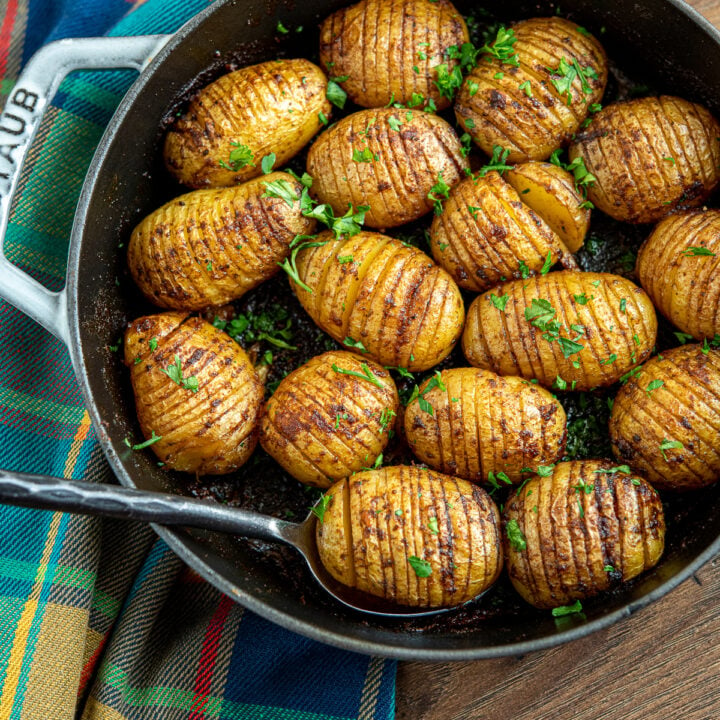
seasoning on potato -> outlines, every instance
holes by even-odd
[[[124,359],[130,370],[138,418],[143,435],[165,468],[199,474],[225,474],[240,468],[249,457],[257,442],[256,424],[263,398],[263,388],[245,351],[227,335],[204,320],[178,311],[138,318],[130,324],[125,334]]]
[[[279,263],[287,256],[290,244],[295,236],[313,233],[316,224],[314,219],[302,216],[297,200],[290,203],[266,193],[266,183],[282,180],[299,199],[302,185],[287,173],[272,173],[233,188],[197,190],[174,199],[146,217],[133,231],[128,247],[128,263],[135,282],[150,301],[164,308],[198,310],[211,306],[220,306],[238,298],[277,272]]]
[[[326,97],[327,80],[321,69],[305,59],[280,59],[245,67],[222,76],[200,91],[190,103],[185,113],[170,128],[165,138],[164,155],[168,170],[181,183],[191,188],[220,187],[241,183],[263,173],[263,158],[274,159],[274,167],[280,167],[300,151],[323,126],[332,108]]]
[[[451,46],[458,48],[469,41],[468,31],[463,18],[449,0],[363,0],[354,5],[337,10],[323,22],[320,32],[320,59],[323,66],[329,68],[333,76],[348,77],[342,84],[350,99],[363,107],[383,107],[396,102],[404,105],[432,103],[439,111],[451,105],[452,93],[448,91],[441,92],[437,83],[452,74],[458,60],[447,51]]]
[[[665,524],[662,503],[657,493],[645,479],[634,474],[625,466],[615,466],[608,460],[584,460],[559,463],[549,477],[532,477],[518,492],[512,492],[503,512],[504,544],[508,573],[514,587],[527,602],[539,608],[553,608],[590,597],[633,578],[656,565],[664,549]]]
[[[593,37],[573,23],[558,17],[526,19],[509,28],[501,27],[494,41],[485,46],[476,65],[466,77],[456,99],[455,112],[458,121],[487,155],[492,155],[494,147],[499,146],[509,151],[508,161],[543,160],[572,137],[601,99],[607,82],[607,60],[603,48]]]
[[[397,366],[413,370],[425,370],[437,364],[449,354],[461,335],[464,318],[464,306],[459,290],[448,273],[431,261],[422,251],[381,234],[363,231],[349,238],[337,239],[327,230],[298,252],[295,260],[297,273],[291,285],[304,308],[318,326],[349,349],[374,359],[385,366]]]
[[[656,488],[681,491],[705,487],[716,482],[720,477],[720,350],[693,343],[666,351],[644,364],[640,372],[633,375],[617,394],[610,419],[609,429],[614,454],[622,462],[626,462],[645,476]]]
[[[410,449],[421,461],[442,472],[474,481],[487,482],[495,486],[521,482],[529,468],[552,465],[562,457],[565,448],[566,430],[566,416],[563,407],[547,390],[516,377],[502,377],[484,369],[455,368],[438,372],[421,385],[417,396],[408,403],[404,416],[405,432]]]
[[[677,97],[663,96],[643,98],[609,105],[595,115],[589,127],[579,134],[569,150],[571,160],[580,158],[596,181],[588,187],[588,196],[595,206],[615,219],[635,223],[654,222],[678,210],[697,206],[704,201],[720,181],[720,125],[706,108]]]
[[[672,215],[658,223],[639,251],[636,268],[639,280],[658,310],[683,332],[699,340],[720,334],[720,314],[717,309],[720,304],[720,210],[698,210]]]
[[[324,488],[365,468],[372,467],[385,448],[392,433],[399,403],[396,387],[388,371],[373,361],[344,351],[331,351],[315,357],[286,376],[266,404],[260,426],[260,444],[284,469],[301,482]]]
[[[458,182],[469,165],[455,131],[444,119],[420,110],[385,109],[360,110],[344,118],[321,134],[310,148],[307,158],[307,171],[314,179],[312,189],[322,203],[330,204],[336,215],[343,215],[349,207],[369,206],[364,223],[371,228],[390,228],[415,220],[439,205],[453,185]]]
[[[476,485],[419,467],[395,466],[360,473],[334,484],[326,494],[321,504],[321,519],[317,526],[317,542],[322,564],[338,581],[372,595],[403,605],[418,607],[447,607],[463,603],[486,591],[497,579],[502,567],[503,557],[497,508],[487,493]]]
[[[434,260],[447,270],[462,288],[475,291],[484,291],[508,279],[525,277],[548,269],[560,259],[577,267],[564,243],[539,214],[527,205],[515,189],[497,171],[491,171],[482,176],[470,176],[452,188],[441,212],[434,216],[430,232],[430,245]]]
[[[610,385],[648,357],[654,347],[657,331],[657,319],[652,304],[644,291],[625,278],[603,273],[562,271],[523,280],[509,282],[479,296],[469,307],[463,338],[463,349],[470,364],[505,375],[516,375],[556,389],[583,390]]]

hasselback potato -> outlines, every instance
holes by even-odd
[[[460,292],[450,276],[419,250],[381,234],[363,231],[349,238],[337,239],[328,231],[318,235],[314,246],[303,249],[297,255],[298,277],[312,292],[292,281],[292,288],[315,323],[337,341],[388,366],[398,366],[414,370],[428,369],[446,357],[460,337],[464,318],[464,307]]]
[[[435,215],[430,232],[430,245],[434,259],[450,273],[458,284],[467,290],[484,291],[508,279],[525,277],[540,272],[550,257],[548,267],[563,258],[574,263],[563,243],[548,225],[529,206],[525,205],[518,193],[494,170],[481,177],[468,177],[452,188],[440,214]]]
[[[491,156],[496,145],[509,151],[508,161],[543,160],[575,134],[587,116],[590,108],[601,100],[607,80],[607,60],[603,49],[593,37],[580,31],[574,23],[557,17],[529,19],[515,24],[508,32],[502,27],[493,46],[509,46],[509,58],[503,60],[488,53],[482,54],[476,66],[466,77],[456,99],[455,110],[458,121],[485,153]]]
[[[610,420],[610,436],[614,454],[623,462],[627,462],[646,477],[655,487],[671,490],[688,490],[707,486],[720,479],[720,351],[694,344],[667,350],[643,365],[642,371],[629,379],[616,396]]]
[[[329,204],[337,215],[343,215],[351,203],[354,207],[370,206],[364,218],[367,226],[380,229],[398,226],[424,215],[433,208],[433,197],[443,198],[443,191],[459,181],[464,170],[469,167],[456,133],[446,121],[433,114],[416,110],[374,109],[356,112],[344,118],[321,134],[310,148],[307,158],[307,171],[314,179],[312,189],[321,202]]]
[[[289,244],[296,235],[313,233],[316,221],[301,214],[299,200],[291,206],[281,198],[267,196],[265,183],[283,179],[299,198],[303,186],[287,173],[271,173],[262,179],[258,178],[232,188],[197,190],[174,199],[146,217],[133,231],[128,247],[128,262],[133,278],[147,298],[155,304],[167,308],[193,310],[222,305],[236,299],[277,272],[279,263],[287,256]]]
[[[498,511],[489,495],[478,486],[419,467],[394,466],[357,474],[332,486],[325,496],[323,519],[317,526],[317,541],[321,560],[326,568],[337,580],[367,593],[404,605],[419,607],[436,607],[457,605],[475,597],[490,587],[500,574],[503,560]]]
[[[326,488],[335,481],[372,466],[383,451],[392,432],[399,403],[397,391],[388,371],[371,360],[344,351],[331,351],[315,357],[285,377],[265,406],[260,426],[260,444],[280,465],[301,482]]]
[[[439,372],[420,386],[418,397],[407,404],[404,417],[406,438],[412,451],[421,461],[442,472],[473,480],[496,484],[521,482],[527,468],[552,465],[563,455],[566,435],[566,416],[562,405],[546,390],[519,378],[499,376],[487,370],[471,368],[456,368]]]
[[[588,172],[595,176],[595,182],[589,185],[588,196],[595,206],[615,219],[635,223],[654,222],[679,209],[698,206],[720,182],[720,125],[706,108],[676,97],[662,96],[637,99],[607,106],[596,115],[588,128],[579,134],[569,150],[571,161],[581,157]]]
[[[549,477],[534,477],[516,493],[512,491],[503,513],[505,555],[509,576],[515,588],[527,602],[539,608],[550,608],[567,605],[572,601],[589,597],[638,575],[656,564],[663,552],[665,528],[662,504],[656,492],[647,481],[605,460],[584,460],[560,463]]]
[[[222,474],[234,471],[248,459],[257,442],[256,424],[263,398],[263,388],[247,355],[229,336],[202,319],[178,311],[138,318],[130,324],[125,334],[124,357],[129,368],[140,426],[146,440],[158,439],[149,445],[166,468],[200,474]]]
[[[322,67],[328,67],[333,76],[348,77],[342,84],[351,100],[364,107],[383,107],[395,102],[405,105],[413,102],[413,95],[422,95],[421,105],[431,99],[439,110],[448,107],[452,98],[442,96],[435,82],[438,76],[437,66],[443,63],[450,74],[458,61],[448,57],[447,48],[468,42],[468,31],[463,19],[449,0],[363,0],[354,5],[340,9],[323,22],[320,33],[320,56]]]
[[[479,296],[469,307],[463,338],[463,349],[471,365],[492,370],[502,375],[515,375],[529,379],[537,379],[542,385],[581,390],[611,385],[651,353],[657,333],[657,320],[652,304],[644,291],[625,278],[603,273],[563,271],[500,285],[493,291]]]
[[[636,271],[641,284],[662,314],[681,330],[699,340],[705,337],[713,338],[720,330],[720,211],[716,210],[692,211],[670,216],[659,223],[641,247],[637,259]]]
[[[329,117],[331,107],[326,97],[327,80],[321,69],[305,59],[281,59],[244,67],[221,77],[200,91],[190,103],[186,111],[171,127],[167,133],[164,148],[165,161],[169,171],[179,182],[192,188],[227,186],[245,181],[262,173],[261,161],[266,156],[275,153],[275,167],[280,167],[302,149],[324,124],[318,114]]]

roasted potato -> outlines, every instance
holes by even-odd
[[[623,462],[627,462],[645,476],[656,487],[669,490],[688,490],[704,487],[720,480],[720,351],[694,344],[665,351],[644,364],[640,372],[629,379],[616,396],[609,424],[613,453]]]
[[[377,361],[385,366],[398,366],[413,370],[425,370],[437,364],[449,354],[461,335],[464,318],[464,306],[460,292],[450,276],[419,250],[381,234],[363,231],[353,237],[337,239],[329,231],[319,234],[314,245],[299,251],[296,262],[299,280],[305,287],[291,280],[292,287],[304,308],[319,327],[340,343]]]
[[[129,368],[141,430],[149,445],[166,468],[204,475],[229,473],[244,465],[257,443],[256,423],[263,400],[263,388],[245,351],[227,335],[204,320],[177,311],[139,318],[130,324],[125,334],[124,359]]]
[[[371,228],[388,228],[404,224],[425,214],[433,208],[434,198],[439,201],[451,186],[459,181],[464,170],[469,167],[456,133],[448,123],[436,115],[415,110],[374,109],[356,112],[344,118],[321,134],[311,147],[307,157],[307,171],[314,179],[312,189],[321,202],[329,204],[338,216],[345,214],[350,206],[369,206],[364,223]]]
[[[331,107],[326,97],[327,79],[319,67],[304,59],[283,59],[270,61],[242,68],[221,77],[203,89],[194,97],[185,113],[170,128],[165,138],[164,153],[167,169],[181,183],[191,188],[220,187],[241,183],[262,173],[261,162],[266,155],[275,154],[275,167],[280,167],[302,149],[323,125],[318,113],[329,116]]]
[[[681,330],[699,340],[708,337],[712,338],[720,332],[720,236],[720,211],[716,210],[692,211],[669,216],[659,223],[641,247],[637,259],[636,271],[641,284],[651,298],[656,308]]]
[[[475,291],[484,291],[510,278],[519,278],[540,272],[550,255],[550,266],[561,259],[574,264],[574,260],[558,236],[529,206],[525,205],[516,191],[494,170],[481,177],[468,177],[452,188],[440,214],[435,215],[430,232],[430,246],[434,259],[448,271],[461,287]]]
[[[315,357],[285,377],[266,404],[260,425],[260,444],[292,476],[306,484],[327,488],[335,481],[372,466],[383,451],[392,432],[399,403],[396,387],[388,371],[371,360],[344,351],[331,351]]]
[[[654,222],[677,210],[696,206],[705,200],[720,180],[720,125],[706,108],[676,97],[663,96],[638,99],[606,106],[596,115],[588,128],[579,134],[569,150],[571,161],[581,157],[586,168],[595,178],[595,182],[589,185],[588,196],[595,206],[615,219],[635,223]]]
[[[445,71],[451,74],[458,61],[448,57],[447,48],[469,42],[467,27],[462,17],[449,0],[363,0],[354,5],[340,9],[323,22],[320,33],[320,57],[322,66],[330,68],[333,76],[348,76],[342,84],[351,100],[364,107],[383,107],[396,102],[405,105],[422,96],[422,102],[433,101],[439,110],[449,106],[452,98],[441,94],[437,86],[438,66],[445,65]]]
[[[128,247],[128,263],[135,282],[150,301],[164,308],[195,310],[222,305],[238,298],[277,272],[279,263],[287,256],[290,243],[296,235],[313,233],[316,220],[302,216],[299,201],[291,206],[280,198],[267,196],[265,183],[283,179],[299,198],[302,187],[293,177],[284,173],[273,173],[233,188],[197,190],[174,199],[146,217],[133,231]]]
[[[457,605],[472,599],[489,588],[499,576],[503,560],[498,511],[489,495],[478,486],[419,467],[394,466],[360,473],[333,485],[323,498],[324,516],[317,526],[317,542],[322,563],[335,578],[346,585],[399,604],[418,607],[440,607]]]
[[[549,477],[533,477],[517,492],[513,492],[505,505],[503,516],[503,537],[508,573],[514,587],[526,601],[538,608],[553,608],[592,596],[637,576],[657,563],[663,552],[665,527],[662,503],[656,492],[647,481],[605,460],[585,460],[559,463]]]
[[[504,176],[508,183],[516,190],[524,204],[536,212],[559,237],[571,254],[577,252],[583,245],[590,221],[590,210],[584,198],[578,191],[572,175],[564,169],[551,163],[541,162],[529,162],[516,165],[513,169],[507,170]]]
[[[440,471],[474,481],[489,482],[494,485],[520,482],[527,473],[524,469],[550,465],[559,460],[564,453],[566,434],[566,416],[562,405],[546,390],[519,378],[499,376],[487,370],[466,368],[456,368],[437,373],[420,387],[419,395],[407,405],[404,416],[405,432],[409,447],[421,461]]]
[[[463,349],[471,365],[492,370],[502,375],[515,375],[529,379],[536,379],[543,385],[561,389],[587,390],[596,387],[611,385],[651,354],[657,334],[657,320],[652,304],[644,291],[625,278],[601,273],[563,271],[524,280],[505,283],[477,298],[469,308],[463,338]]]
[[[601,100],[607,80],[607,60],[602,46],[589,34],[580,32],[576,24],[557,17],[529,19],[516,24],[506,31],[503,27],[492,45],[496,49],[505,47],[510,57],[502,60],[487,53],[482,54],[476,66],[466,77],[456,99],[455,110],[457,120],[485,153],[491,156],[496,145],[509,151],[508,161],[544,160],[577,132],[592,106]]]

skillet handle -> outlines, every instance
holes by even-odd
[[[28,62],[12,92],[0,117],[0,297],[16,307],[38,323],[67,345],[69,341],[65,291],[51,292],[8,260],[4,253],[4,242],[13,198],[27,154],[47,107],[65,76],[74,70],[125,68],[142,70],[171,36],[155,35],[148,36],[88,38],[55,41],[43,47]]]

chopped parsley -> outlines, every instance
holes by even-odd
[[[700,246],[691,246],[684,251],[680,254],[685,257],[696,256],[716,256],[716,254],[707,248]]]
[[[571,91],[573,83],[576,78],[580,79],[583,96],[591,94],[592,90],[587,79],[597,79],[598,76],[595,70],[589,66],[582,68],[576,58],[571,61],[562,58],[557,69],[548,68],[551,75],[551,82],[561,96],[566,95],[566,103],[569,107],[572,103],[572,93]]]
[[[665,382],[659,379],[655,379],[650,382],[647,386],[645,392],[649,397],[653,391],[663,386]]]
[[[442,214],[443,210],[442,202],[449,197],[450,187],[443,179],[443,173],[441,170],[438,175],[437,181],[430,190],[427,195],[427,199],[433,202],[434,210],[435,214],[438,215]]]
[[[666,462],[669,461],[665,451],[672,449],[676,449],[681,450],[685,448],[682,442],[675,440],[671,440],[663,439],[660,444],[659,447],[663,457]]]
[[[359,341],[356,341],[349,337],[347,337],[343,340],[343,344],[347,347],[353,348],[358,350],[362,353],[366,353],[369,351],[365,347],[363,343]]]
[[[511,518],[506,524],[505,530],[509,541],[512,547],[519,552],[525,551],[527,547],[527,541],[515,518]]]
[[[233,148],[229,153],[228,161],[220,160],[219,165],[223,168],[231,171],[236,172],[248,165],[255,167],[254,161],[254,156],[249,146],[231,140],[230,144]]]
[[[182,370],[182,364],[179,355],[175,354],[175,363],[160,371],[165,374],[175,383],[184,389],[192,391],[194,393],[198,392],[199,387],[197,378],[194,376],[183,377]]]
[[[362,372],[360,373],[338,367],[334,362],[331,367],[337,373],[352,376],[369,381],[374,385],[382,389],[385,387],[379,379],[372,372],[366,363],[362,363],[360,367],[361,367]]]
[[[475,176],[476,178],[485,177],[486,174],[491,171],[495,171],[501,174],[505,171],[514,169],[514,165],[508,165],[506,161],[509,154],[509,149],[504,149],[498,145],[493,146],[493,153],[489,163],[482,167]]]
[[[124,443],[134,451],[138,451],[146,448],[154,444],[163,438],[161,436],[157,435],[153,429],[152,431],[151,437],[143,442],[138,444],[131,444],[128,438],[124,438]]]
[[[494,307],[498,309],[499,311],[504,312],[509,298],[509,296],[507,293],[501,296],[498,296],[491,292],[489,298]]]
[[[432,573],[432,568],[429,562],[422,559],[413,555],[407,559],[410,565],[418,578],[428,578]]]
[[[576,600],[572,605],[566,606],[559,606],[552,609],[552,616],[557,618],[579,613],[583,612],[582,611],[582,605],[580,600]]]
[[[326,97],[332,104],[341,109],[344,108],[347,98],[347,92],[338,84],[348,80],[349,76],[338,76],[336,77],[331,77],[328,81],[326,93]]]
[[[271,153],[264,156],[261,161],[261,169],[263,174],[268,174],[271,172],[276,161],[276,157],[275,153]]]
[[[501,62],[516,67],[520,66],[518,56],[513,47],[517,41],[513,28],[508,29],[501,25],[498,29],[495,39],[491,43],[487,43],[480,48],[479,53],[497,59]]]
[[[331,495],[324,495],[320,497],[317,503],[312,509],[312,513],[317,517],[321,525],[324,520],[324,515],[330,504],[332,497]]]

